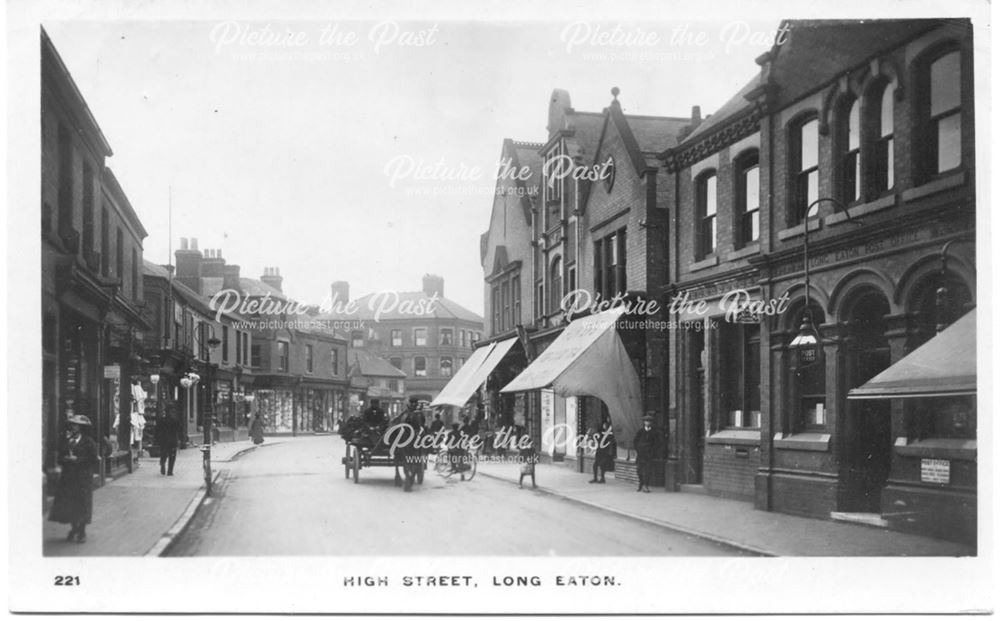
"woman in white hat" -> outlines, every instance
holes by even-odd
[[[92,426],[88,417],[74,414],[67,419],[67,427],[66,438],[60,450],[59,459],[61,473],[49,518],[51,521],[72,525],[66,541],[86,542],[85,526],[91,522],[92,512],[92,490],[94,469],[98,464],[98,448],[96,442],[84,433],[84,428]]]

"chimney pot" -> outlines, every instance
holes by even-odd
[[[198,242],[197,238],[191,238],[190,243],[190,249],[193,250],[198,250]]]
[[[444,279],[438,275],[430,274],[426,274],[423,278],[423,291],[425,295],[431,296],[436,293],[439,298],[444,298]]]
[[[184,237],[183,236],[180,240],[180,249],[183,250],[187,250],[188,248],[188,238]]]

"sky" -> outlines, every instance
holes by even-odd
[[[482,315],[483,276],[478,243],[489,222],[496,171],[503,138],[545,142],[548,99],[554,87],[568,90],[576,110],[599,112],[608,105],[616,85],[625,114],[689,116],[694,104],[710,115],[757,73],[754,59],[769,48],[780,20],[660,21],[627,22],[566,20],[480,23],[466,21],[194,20],[118,21],[46,21],[42,22],[115,152],[108,162],[148,231],[143,253],[148,260],[166,264],[171,246],[176,251],[181,237],[197,238],[201,249],[220,248],[227,263],[240,265],[242,276],[258,278],[268,265],[280,268],[286,293],[305,303],[322,303],[332,281],[348,280],[353,298],[379,290],[418,290],[425,272],[445,277],[445,296]]]

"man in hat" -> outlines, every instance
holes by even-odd
[[[637,476],[639,480],[636,492],[650,493],[649,484],[652,473],[653,462],[656,452],[657,439],[653,427],[653,417],[648,415],[643,417],[643,428],[636,433],[633,444],[637,454],[636,459]]]
[[[181,438],[181,428],[177,413],[177,406],[175,402],[170,402],[167,406],[167,412],[156,422],[155,435],[156,444],[159,450],[161,475],[173,476],[173,471],[176,460],[178,446]]]
[[[66,437],[60,449],[58,459],[61,471],[49,520],[60,523],[72,525],[66,541],[86,542],[85,526],[91,522],[92,514],[92,481],[94,470],[99,463],[97,443],[83,432],[91,427],[91,422],[87,416],[73,415],[67,418]]]

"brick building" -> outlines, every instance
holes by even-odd
[[[120,450],[102,458],[99,478],[133,468],[130,434],[131,402],[128,377],[139,371],[141,333],[148,328],[140,313],[143,302],[141,279],[143,242],[147,233],[106,162],[113,152],[79,90],[45,31],[41,30],[41,227],[42,463],[47,472],[53,469],[66,417],[83,414],[91,419],[96,438],[121,436]],[[117,418],[120,427],[112,428]]]
[[[483,318],[444,296],[444,278],[429,274],[424,276],[422,290],[414,292],[382,292],[370,294],[351,301],[348,282],[338,281],[331,286],[333,312],[317,315],[316,320],[334,322],[352,322],[363,326],[351,331],[349,344],[352,351],[362,350],[389,361],[391,365],[403,372],[406,378],[406,397],[431,401],[466,361],[483,332]],[[350,312],[343,306],[350,302],[352,307]]]
[[[826,518],[856,519],[966,540],[975,537],[976,444],[974,396],[934,400],[847,400],[848,393],[896,362],[975,305],[975,171],[971,25],[965,20],[890,20],[870,22],[790,21],[788,40],[758,58],[759,75],[662,159],[676,176],[677,198],[670,240],[670,285],[663,290],[665,302],[679,300],[673,319],[688,323],[671,342],[668,371],[674,426],[669,456],[678,483],[703,486],[709,493],[743,499],[762,509]],[[725,313],[737,289],[756,301],[775,301],[774,313]],[[808,355],[791,346],[807,318],[816,326],[819,345]],[[948,483],[921,477],[928,462],[947,462]],[[808,243],[808,271],[802,268]]]
[[[612,300],[616,295],[632,300],[659,295],[666,275],[664,238],[667,230],[666,202],[670,195],[662,161],[656,157],[690,130],[691,119],[624,115],[615,88],[610,106],[598,114],[573,110],[568,92],[556,89],[550,99],[547,142],[537,144],[505,140],[502,158],[519,162],[533,172],[520,200],[510,200],[512,181],[499,178],[488,232],[483,235],[482,259],[486,283],[486,308],[491,309],[486,342],[502,342],[518,335],[520,339],[492,371],[487,383],[491,411],[496,413],[496,425],[523,425],[547,460],[574,462],[582,470],[590,456],[559,439],[552,431],[563,425],[574,435],[598,426],[603,416],[618,417],[599,400],[582,394],[561,396],[548,388],[510,393],[499,392],[562,334],[571,319],[591,313],[588,301]],[[666,332],[641,328],[618,330],[640,381],[642,410],[653,414],[665,431],[666,387],[656,372],[666,361]],[[620,476],[635,476],[629,450],[632,438],[624,432],[619,438]],[[564,312],[563,299],[575,292],[587,292],[570,313]],[[575,180],[572,170],[590,170],[590,179]]]

